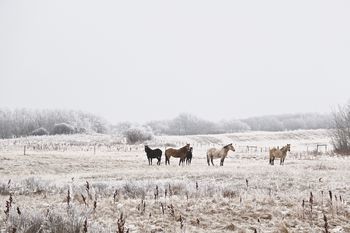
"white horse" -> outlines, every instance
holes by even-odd
[[[227,156],[229,150],[235,151],[235,149],[232,144],[229,144],[220,149],[214,148],[212,148],[208,149],[207,154],[207,162],[209,167],[210,165],[210,160],[212,164],[214,167],[213,160],[214,159],[216,159],[220,158],[220,166],[223,166],[224,161]]]

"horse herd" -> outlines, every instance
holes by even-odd
[[[179,158],[179,165],[186,163],[187,165],[191,164],[193,152],[193,148],[188,144],[187,144],[179,149],[169,148],[165,150],[165,165],[170,165],[170,157]],[[230,150],[235,152],[235,148],[233,147],[232,143],[229,144],[219,149],[215,148],[211,148],[207,150],[207,162],[209,167],[210,163],[214,166],[213,159],[220,159],[220,166],[223,166],[225,158]],[[280,165],[283,165],[287,152],[290,152],[290,144],[288,144],[280,149],[275,147],[269,150],[269,164],[274,166],[274,161],[276,158],[280,159]],[[145,151],[148,159],[149,165],[152,165],[152,159],[157,159],[157,165],[161,165],[162,150],[158,149],[152,149],[146,145],[145,147]]]

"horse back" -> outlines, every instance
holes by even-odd
[[[161,156],[162,155],[162,151],[158,148],[154,150],[154,151],[157,156]]]
[[[166,156],[169,157],[171,156],[177,158],[186,156],[186,151],[184,154],[183,151],[180,149],[176,149],[170,148],[166,150],[165,153]]]
[[[271,149],[270,150],[270,157],[281,158],[283,155],[282,151],[279,149],[273,148]]]
[[[207,150],[207,157],[219,158],[220,156],[220,150],[219,150],[216,148],[211,148]]]

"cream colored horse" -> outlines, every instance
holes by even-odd
[[[286,159],[287,152],[290,152],[290,144],[287,144],[287,145],[281,148],[282,149],[274,148],[270,149],[269,154],[270,158],[270,162],[268,162],[272,165],[274,165],[274,162],[275,158],[279,158],[280,160],[280,165],[283,165],[284,163],[285,157]]]
[[[227,156],[229,150],[235,151],[235,149],[232,144],[229,144],[220,149],[214,148],[212,148],[208,149],[207,154],[207,162],[209,167],[210,165],[210,160],[212,164],[214,167],[213,160],[214,159],[216,159],[220,158],[220,166],[223,166],[224,161]]]

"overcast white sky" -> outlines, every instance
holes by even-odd
[[[26,1],[0,0],[0,107],[59,108],[83,110],[99,114],[112,122],[127,120],[143,122],[148,120],[171,118],[182,112],[188,112],[210,120],[214,120],[272,114],[304,112],[328,112],[336,105],[345,103],[350,97],[350,1],[279,1],[189,1],[71,1]]]

